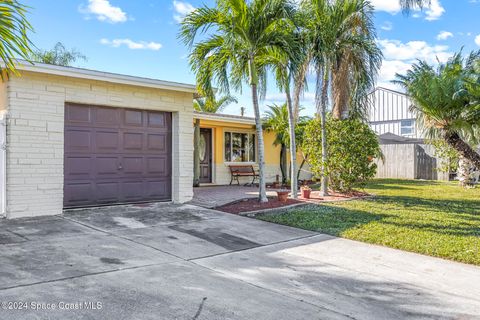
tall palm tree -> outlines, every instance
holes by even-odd
[[[349,109],[357,114],[359,108],[365,109],[365,103],[362,97],[373,88],[376,75],[380,67],[382,56],[381,52],[376,43],[376,35],[373,20],[374,11],[369,1],[365,0],[339,0],[335,1],[323,0],[303,0],[302,9],[307,18],[304,27],[308,32],[312,64],[316,73],[316,93],[315,97],[318,117],[320,116],[322,128],[322,162],[327,163],[326,115],[330,96],[333,101],[332,116],[339,119]],[[328,194],[328,184],[326,170],[324,164],[322,178],[322,191],[324,195]]]
[[[442,138],[463,157],[472,162],[480,170],[480,155],[465,141],[473,138],[478,140],[480,131],[480,105],[475,95],[475,88],[479,89],[480,83],[479,76],[480,51],[474,51],[465,60],[460,53],[456,54],[445,63],[441,63],[437,68],[423,61],[417,63],[404,75],[397,74],[395,83],[402,85],[413,100],[412,110],[416,113],[419,123],[431,138]]]
[[[214,97],[199,97],[194,100],[194,110],[201,112],[214,113],[221,112],[225,107],[234,102],[237,103],[237,98],[227,95],[217,99]],[[199,183],[200,175],[200,146],[199,148],[200,140],[200,119],[197,118],[195,121],[194,130],[194,171],[193,186],[198,188],[200,181]]]
[[[215,8],[204,6],[187,15],[182,22],[180,36],[187,45],[193,46],[190,56],[191,67],[195,73],[198,85],[210,95],[212,91],[211,81],[215,80],[222,91],[229,92],[231,87],[237,91],[241,91],[243,83],[247,83],[250,87],[255,116],[258,145],[259,177],[259,199],[262,203],[268,201],[266,194],[264,144],[259,104],[259,95],[264,96],[266,89],[266,76],[268,68],[268,56],[272,54],[279,54],[289,48],[293,35],[288,32],[294,8],[284,0],[217,0]],[[203,33],[205,37],[196,43],[197,33]]]
[[[28,7],[15,0],[2,0],[0,4],[0,59],[7,71],[15,72],[15,57],[24,58],[22,59],[29,60],[31,42],[28,36],[28,32],[33,30],[26,17]]]

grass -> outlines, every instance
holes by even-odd
[[[308,206],[291,210],[283,214],[259,216],[259,219],[346,238],[457,261],[471,264],[480,265],[480,189],[462,189],[456,183],[389,179],[387,180],[375,180],[369,183],[365,190],[377,196],[371,199]]]

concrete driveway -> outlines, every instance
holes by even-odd
[[[480,314],[480,268],[295,229],[188,205],[153,204],[144,206],[127,206],[74,211],[61,216],[0,222],[0,319],[289,319],[478,319]]]

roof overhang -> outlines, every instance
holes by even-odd
[[[194,119],[207,120],[224,122],[233,123],[239,123],[244,124],[255,125],[255,119],[250,117],[235,116],[235,115],[220,114],[208,113],[195,111],[194,114]]]
[[[16,66],[17,70],[22,71],[39,73],[83,79],[99,81],[128,85],[175,91],[186,92],[193,94],[197,92],[195,85],[173,82],[141,77],[105,72],[87,69],[72,67],[68,67],[39,63],[31,63],[22,60],[18,60]]]

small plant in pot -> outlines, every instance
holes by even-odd
[[[289,190],[277,190],[277,196],[279,201],[284,203],[288,201]]]
[[[301,187],[301,194],[302,198],[309,199],[311,194],[311,188],[309,186],[305,185]]]

